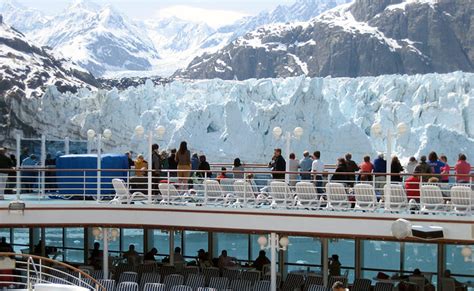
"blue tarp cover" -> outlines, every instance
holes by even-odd
[[[93,196],[97,195],[97,163],[97,155],[93,154],[81,154],[79,155],[64,155],[58,158],[56,162],[57,174],[57,182],[59,190],[59,194],[66,195],[80,195]],[[113,178],[121,178],[125,180],[127,176],[128,160],[126,156],[122,154],[103,154],[101,157],[101,167],[104,171],[101,171],[101,195],[112,195],[115,193],[111,182]],[[89,171],[73,171],[73,169],[89,169]]]

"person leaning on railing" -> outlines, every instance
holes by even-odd
[[[456,164],[454,168],[456,176],[456,182],[459,183],[467,183],[471,182],[469,176],[460,176],[463,175],[469,175],[471,171],[471,165],[467,162],[467,158],[465,154],[459,154],[458,162]]]
[[[408,198],[409,199],[415,199],[415,201],[419,202],[420,192],[420,176],[419,176],[415,174],[420,174],[422,170],[420,166],[416,166],[414,170],[413,175],[406,179],[405,182],[405,187]]]

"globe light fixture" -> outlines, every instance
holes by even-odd
[[[373,124],[371,128],[371,133],[372,135],[377,137],[382,135],[382,125],[378,122],[377,122]]]
[[[281,136],[283,132],[281,128],[282,127],[277,127],[279,126],[275,127],[274,127],[272,132],[274,137],[274,138],[279,139]]]
[[[136,135],[138,136],[142,136],[144,134],[144,130],[145,131],[143,126],[139,125],[135,127],[135,131],[134,129]]]
[[[471,248],[472,247],[466,246],[464,246],[461,251],[461,255],[464,257],[464,261],[467,262],[472,261],[471,257],[473,252]]]
[[[156,128],[156,131],[158,138],[162,138],[164,135],[166,131],[166,128],[164,126],[160,125]]]
[[[87,132],[87,136],[89,139],[93,139],[95,137],[96,133],[93,129],[89,129]]]
[[[397,133],[400,135],[404,135],[408,130],[408,125],[406,123],[402,122],[397,125]]]
[[[109,129],[104,129],[103,133],[103,137],[106,139],[110,139],[112,136],[112,131]]]
[[[296,127],[293,132],[295,137],[298,139],[300,139],[304,132],[303,128],[301,127]]]

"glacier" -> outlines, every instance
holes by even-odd
[[[375,122],[380,122],[385,130],[395,128],[399,122],[406,122],[411,130],[407,133],[394,139],[394,153],[406,161],[407,157],[428,154],[431,150],[447,155],[449,162],[453,163],[461,151],[471,157],[474,155],[474,73],[453,72],[448,74],[404,75],[387,75],[375,77],[345,78],[308,78],[303,76],[281,79],[252,79],[244,81],[206,80],[179,80],[163,85],[154,85],[150,80],[138,87],[132,87],[122,91],[115,89],[109,91],[82,89],[75,94],[61,93],[53,86],[49,87],[41,98],[12,99],[12,109],[24,123],[32,125],[38,134],[44,133],[49,137],[62,138],[66,136],[85,139],[88,128],[100,131],[108,127],[113,133],[111,140],[105,141],[105,151],[112,152],[129,151],[147,153],[147,140],[134,135],[134,128],[138,125],[143,125],[147,131],[164,124],[167,131],[160,143],[161,148],[176,148],[181,140],[187,140],[192,151],[206,154],[211,162],[228,162],[238,156],[245,162],[268,162],[275,147],[285,148],[284,141],[273,139],[272,130],[277,125],[289,132],[299,125],[305,130],[301,140],[292,140],[291,149],[301,158],[303,150],[320,150],[325,163],[334,163],[335,159],[350,151],[358,162],[367,154],[372,156],[386,149],[386,139],[371,136],[370,127]]]

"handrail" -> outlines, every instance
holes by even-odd
[[[92,282],[91,286],[94,285],[96,286],[96,290],[107,291],[104,286],[103,286],[94,278],[85,272],[79,269],[62,262],[45,257],[35,255],[27,254],[21,254],[10,252],[0,252],[0,257],[20,257],[26,259],[27,264],[31,264],[36,273],[39,273],[36,268],[36,264],[33,260],[37,260],[41,262],[45,262],[53,264],[59,266],[63,267],[80,275],[77,279],[81,280],[81,277],[86,278]]]

